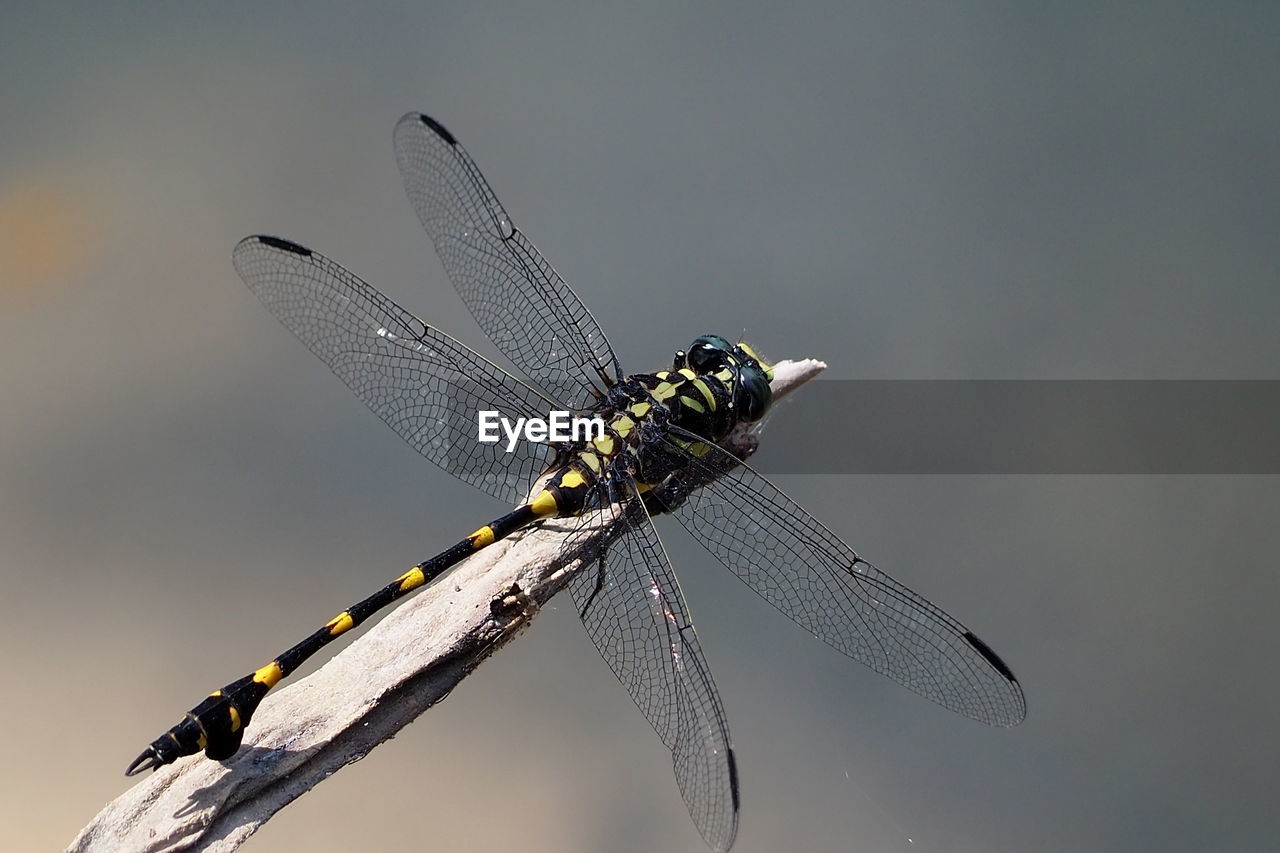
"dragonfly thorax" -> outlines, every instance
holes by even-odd
[[[620,467],[638,482],[655,487],[674,470],[671,445],[698,454],[692,448],[705,447],[704,442],[720,442],[738,424],[759,421],[771,403],[770,379],[773,371],[744,343],[733,345],[719,336],[706,335],[696,339],[688,351],[677,352],[672,369],[650,374],[633,374],[614,384],[593,410],[605,421],[605,435],[569,450],[576,461],[561,472],[576,471],[584,486],[582,498],[598,475]],[[576,502],[561,501],[561,509],[578,509]],[[568,488],[558,477],[553,480],[562,491]],[[572,492],[565,492],[566,499],[577,496]]]
[[[701,340],[724,340],[704,335],[688,352],[678,351],[671,370],[629,376],[613,386],[595,410],[606,420],[608,436],[638,449],[656,433],[665,433],[671,426],[717,442],[722,439],[738,424],[759,421],[771,404],[770,371],[745,344],[730,346],[725,342],[723,351],[710,352],[698,345]]]

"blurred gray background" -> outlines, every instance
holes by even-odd
[[[429,321],[492,353],[445,278],[401,191],[389,140],[394,121],[410,108],[436,114],[464,141],[517,221],[601,318],[627,368],[653,369],[699,332],[745,333],[770,357],[822,357],[832,378],[1279,378],[1280,16],[1269,4],[921,4],[551,5],[382,3],[341,10],[304,4],[108,4],[79,10],[8,2],[0,13],[0,683],[1,849],[60,848],[125,782],[126,762],[208,691],[258,665],[341,608],[501,509],[416,457],[259,306],[233,273],[228,252],[248,232],[286,235],[337,258]],[[743,779],[739,851],[1182,851],[1262,849],[1274,841],[1276,522],[1280,491],[1275,477],[806,476],[779,482],[870,558],[968,623],[1010,663],[1027,689],[1030,717],[1018,730],[991,730],[947,713],[813,641],[730,578],[677,528],[663,527],[729,712]],[[528,632],[401,735],[285,810],[248,844],[251,850],[462,850],[500,843],[531,851],[701,851],[662,747],[589,644],[567,602],[555,602]],[[812,442],[840,442],[841,424],[813,422]],[[513,744],[508,734],[533,721],[540,736]]]

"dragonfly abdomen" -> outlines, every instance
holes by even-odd
[[[570,465],[558,471],[533,498],[474,532],[450,548],[418,564],[365,599],[345,609],[307,637],[264,666],[210,694],[178,723],[150,744],[129,766],[125,775],[133,775],[168,764],[181,757],[204,751],[209,759],[224,760],[238,752],[244,732],[261,701],[274,686],[327,645],[400,598],[430,582],[472,554],[544,518],[581,513],[591,478]]]

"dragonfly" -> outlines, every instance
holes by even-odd
[[[672,515],[726,568],[767,602],[829,646],[944,707],[991,726],[1016,726],[1027,713],[1022,687],[1003,660],[964,625],[863,558],[817,519],[723,445],[734,429],[754,429],[771,409],[773,368],[750,344],[707,333],[675,353],[670,370],[626,375],[597,320],[512,220],[467,152],[449,130],[426,114],[409,113],[395,125],[394,147],[405,190],[453,285],[489,339],[524,376],[520,379],[444,332],[426,323],[329,258],[289,240],[262,235],[245,238],[233,250],[234,267],[253,293],[383,421],[423,456],[463,481],[514,508],[344,610],[272,661],[209,695],[140,754],[125,771],[130,777],[203,751],[208,759],[225,760],[237,751],[255,710],[269,690],[329,643],[494,542],[553,520],[565,530],[560,555],[581,561],[567,587],[588,635],[671,754],[676,781],[694,824],[712,850],[727,851],[736,839],[740,803],[738,770],[724,708],[680,588],[653,522],[654,515]],[[485,443],[476,440],[478,411],[529,420],[555,411],[593,414],[605,425],[597,435],[560,440]],[[609,513],[609,536],[595,536],[604,511]]]

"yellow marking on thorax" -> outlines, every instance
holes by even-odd
[[[273,661],[254,672],[252,681],[264,684],[269,688],[273,687],[280,681],[283,676],[283,672],[280,666],[277,662]]]
[[[541,517],[551,516],[558,512],[558,505],[554,495],[550,490],[543,489],[529,504],[530,508],[536,516]]]
[[[653,389],[652,393],[653,397],[659,401],[663,401],[672,397],[677,393],[677,386],[669,382],[662,382]]]
[[[415,567],[407,572],[397,579],[399,583],[399,588],[401,592],[406,592],[422,585],[425,581],[425,577],[423,572],[420,567]]]
[[[493,530],[491,526],[486,525],[468,536],[468,541],[472,548],[477,550],[492,544],[495,538]]]
[[[704,442],[678,439],[673,439],[677,445],[687,450],[693,455],[697,457],[705,456],[710,450],[710,446]]]
[[[635,423],[630,417],[622,416],[614,420],[611,425],[612,429],[617,433],[619,437],[626,438],[634,427]]]
[[[681,395],[679,399],[681,403],[698,413],[701,414],[705,413],[706,409],[700,402],[688,396]]]
[[[728,383],[732,378],[732,371],[727,368],[714,374],[715,377],[723,383]]]
[[[688,380],[692,380],[697,378],[697,374],[692,370],[688,368],[682,368],[678,371],[679,375],[683,377]]]
[[[763,359],[759,355],[753,348],[744,342],[739,342],[737,346],[751,358],[755,360],[758,364],[768,380],[772,381],[774,377],[772,367]]]
[[[593,440],[593,445],[598,452],[607,457],[612,455],[615,451],[615,442],[614,437],[609,434],[599,439]]]
[[[630,413],[636,417],[641,418],[648,414],[652,407],[649,402],[640,402],[633,405],[629,408]]]
[[[599,473],[601,469],[600,457],[594,453],[584,452],[579,455],[582,460],[593,473]]]
[[[354,625],[354,621],[348,612],[344,611],[324,626],[328,629],[331,636],[337,636],[351,629]]]
[[[203,750],[207,748],[207,738],[202,732],[197,738],[197,745],[200,750]],[[177,738],[170,733],[170,737],[177,743]]]
[[[711,410],[715,410],[716,406],[715,396],[706,382],[701,378],[692,379],[692,384],[700,391],[707,403],[707,405]]]
[[[241,721],[239,713],[236,707],[232,705],[233,706],[229,706],[230,727],[230,731],[234,733],[240,729],[241,725]]]
[[[561,487],[571,489],[583,485],[587,482],[584,477],[580,472],[570,469],[561,477],[560,484]]]

